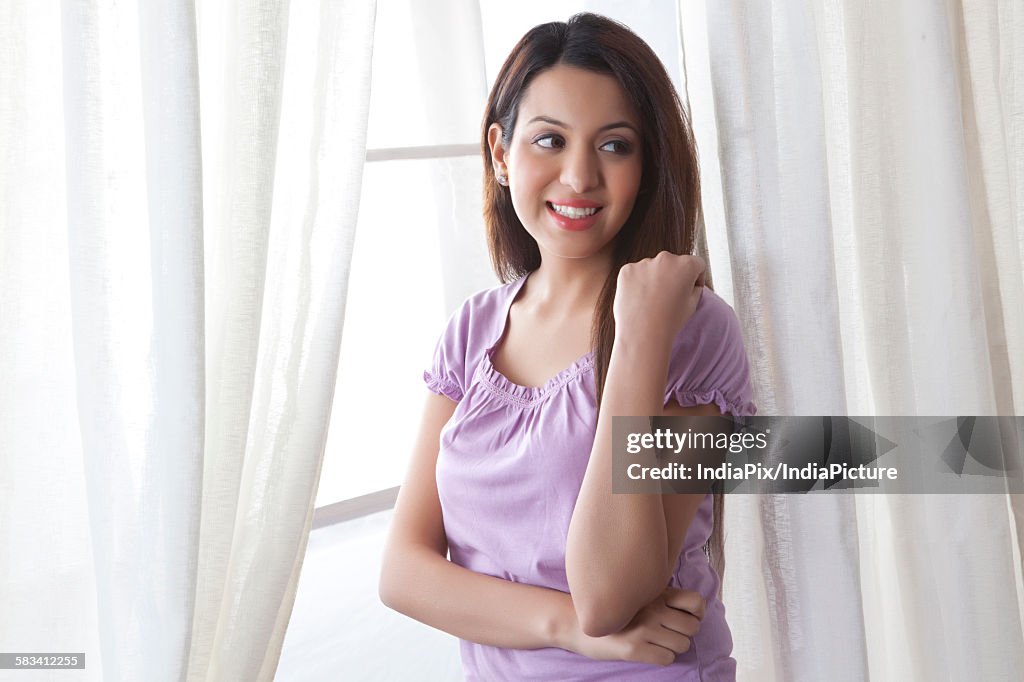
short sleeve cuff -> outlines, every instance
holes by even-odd
[[[736,417],[754,416],[756,412],[756,407],[752,401],[731,398],[718,389],[713,389],[706,391],[693,391],[682,389],[670,393],[669,397],[673,399],[682,407],[692,407],[714,403],[723,415],[730,415]]]
[[[455,383],[440,376],[436,376],[428,371],[424,371],[423,378],[429,390],[439,395],[443,395],[456,402],[462,400],[463,394],[459,386]]]

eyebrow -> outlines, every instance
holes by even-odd
[[[626,128],[631,130],[639,136],[639,132],[635,126],[625,120],[612,123],[599,127],[598,132],[618,128]],[[545,116],[536,116],[527,123],[530,124],[540,121],[567,129],[572,129],[569,125],[556,119]]]

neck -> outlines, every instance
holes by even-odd
[[[541,266],[530,275],[524,294],[535,306],[568,315],[575,312],[592,312],[596,304],[611,267],[610,255],[600,254],[590,258],[572,259],[555,257],[543,253]]]

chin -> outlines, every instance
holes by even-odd
[[[586,235],[568,233],[564,235],[546,235],[541,239],[537,239],[536,234],[532,234],[543,255],[548,255],[559,258],[580,260],[602,255],[609,251],[615,236],[608,238],[601,238],[598,234]]]
[[[548,247],[542,244],[540,248],[543,255],[558,258],[570,260],[584,260],[595,257],[604,255],[608,250],[603,247],[584,248],[584,247],[569,248],[562,245]]]

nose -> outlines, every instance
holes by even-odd
[[[600,184],[600,169],[596,151],[585,145],[574,145],[574,148],[567,149],[562,156],[563,162],[561,177],[562,184],[571,188],[576,194],[582,194],[593,189]]]

